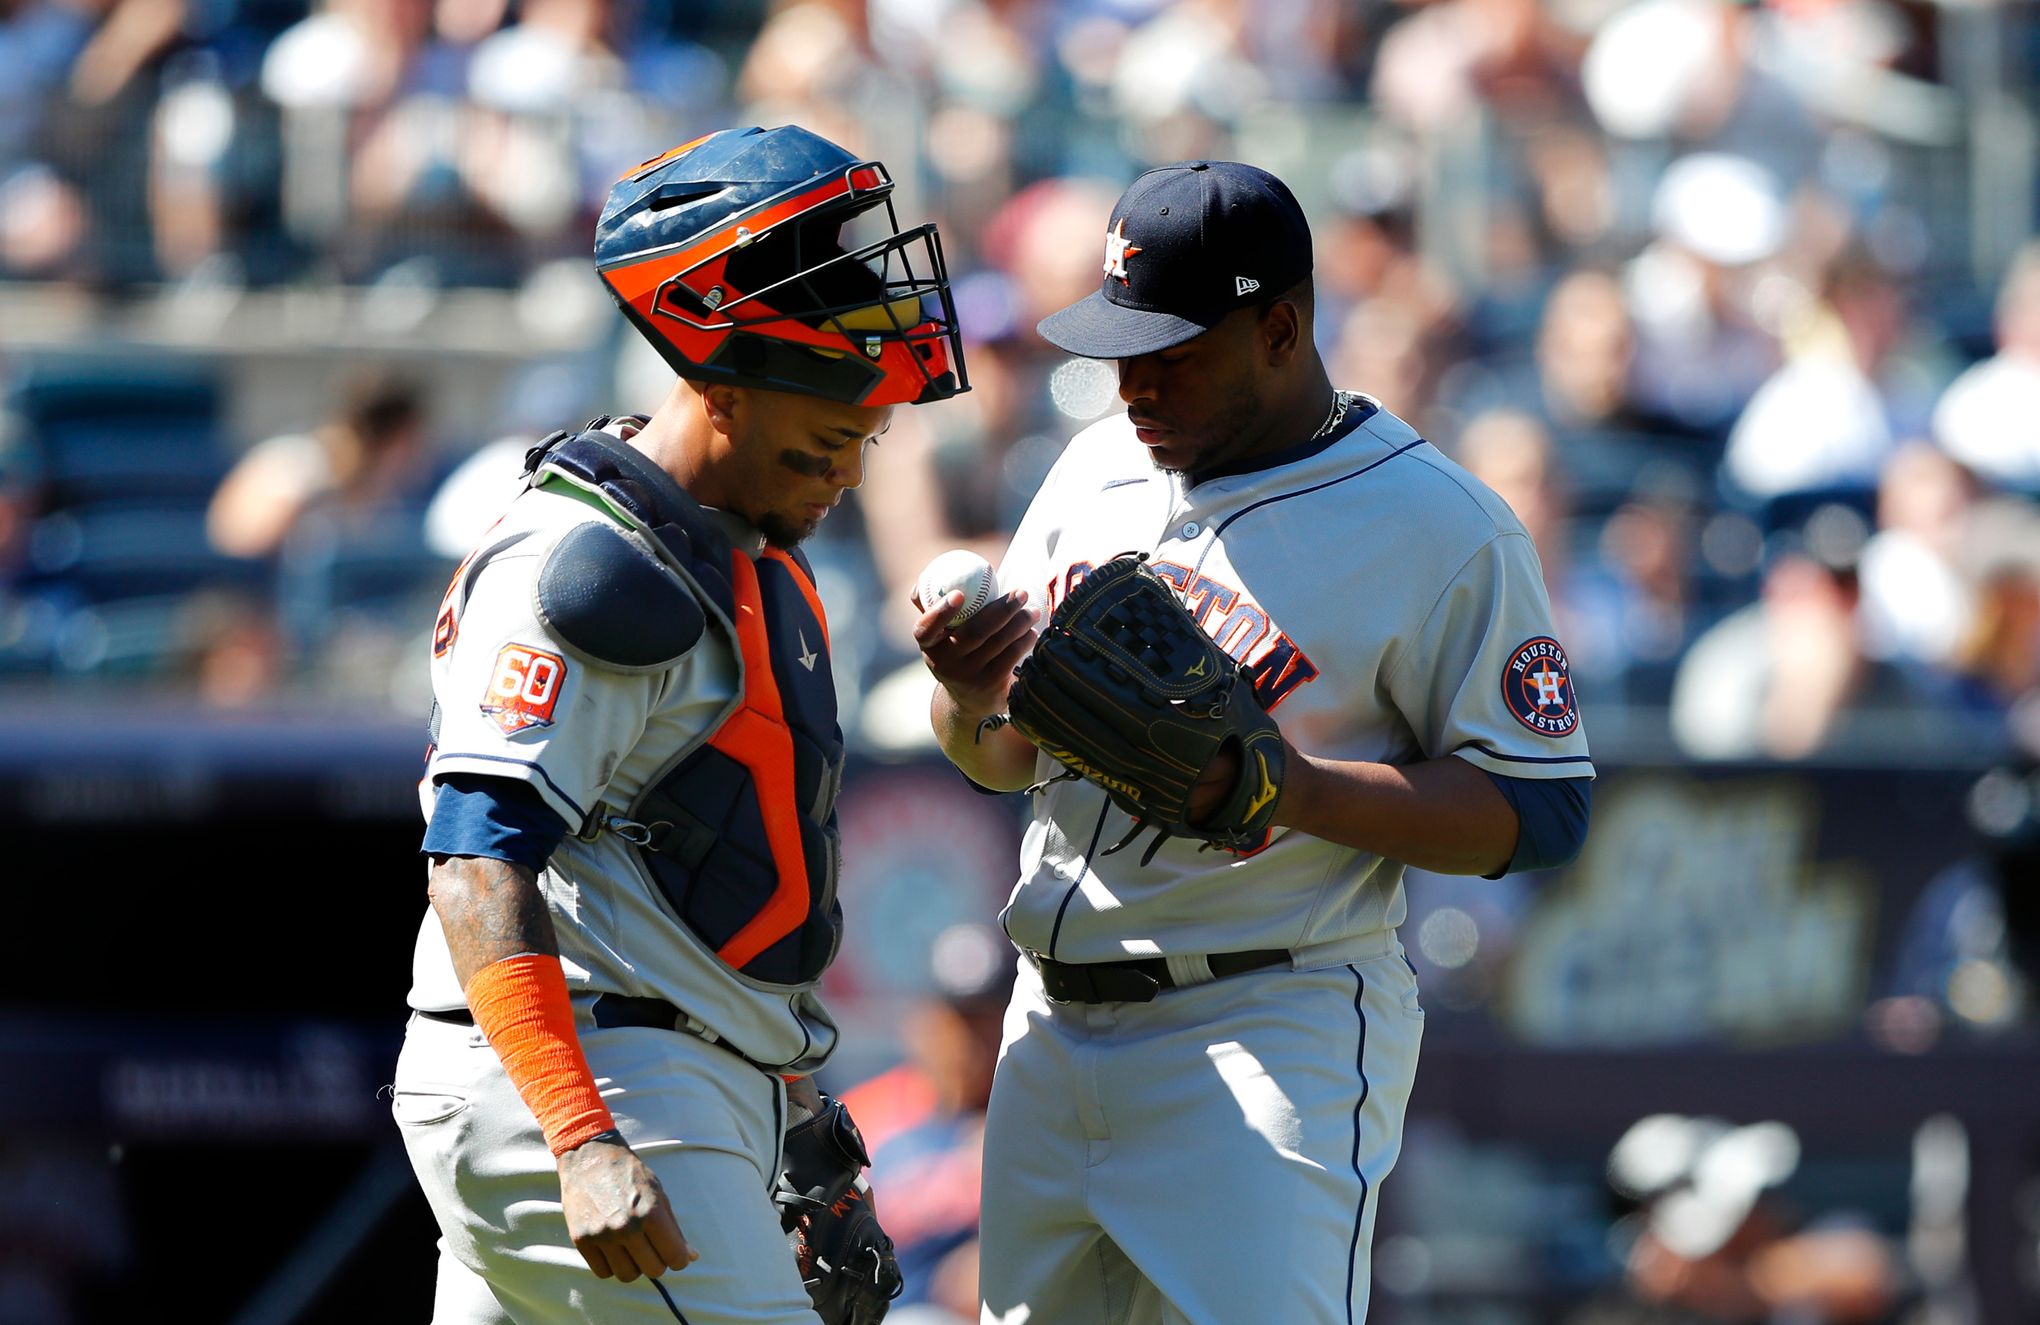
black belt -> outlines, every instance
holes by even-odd
[[[1180,987],[1161,957],[1090,963],[1064,963],[1030,952],[1026,955],[1040,973],[1045,992],[1052,1001],[1090,1003],[1152,1001],[1161,991]],[[1284,948],[1212,954],[1206,959],[1215,980],[1290,962],[1292,954]]]
[[[714,1038],[693,1030],[686,1015],[673,1005],[657,998],[624,996],[606,992],[595,1000],[592,1009],[593,1021],[598,1028],[645,1027],[696,1034],[713,1042]],[[419,1016],[450,1024],[471,1027],[474,1023],[472,1013],[467,1007],[453,1010],[419,1010]]]

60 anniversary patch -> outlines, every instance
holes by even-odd
[[[1577,727],[1579,719],[1565,651],[1552,637],[1533,637],[1513,650],[1502,679],[1502,693],[1506,707],[1520,723],[1535,733],[1555,739],[1570,735]]]

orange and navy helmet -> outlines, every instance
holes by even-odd
[[[923,403],[947,398],[968,389],[954,309],[938,234],[932,223],[901,232],[891,203],[892,179],[881,163],[862,160],[804,128],[719,130],[634,167],[613,187],[597,224],[596,269],[625,314],[679,375],[690,379],[809,394],[860,405]],[[876,241],[846,250],[842,233],[845,223],[872,213],[860,225],[875,222],[881,205],[886,226]]]

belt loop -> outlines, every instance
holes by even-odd
[[[1207,956],[1202,954],[1167,955],[1164,959],[1169,975],[1176,986],[1187,986],[1208,983],[1215,978]]]

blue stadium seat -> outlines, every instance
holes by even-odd
[[[158,675],[171,665],[182,661],[190,643],[179,628],[188,599],[184,594],[135,598],[81,607],[64,618],[53,644],[52,661],[57,672],[73,676],[107,676],[138,677]]]
[[[228,468],[219,430],[220,392],[210,370],[171,362],[115,362],[93,358],[33,362],[8,392],[7,407],[36,455],[51,509],[116,501],[204,501]]]
[[[223,477],[228,466],[212,424],[172,419],[145,424],[77,421],[46,430],[37,440],[52,505],[61,508],[122,501],[206,502]]]
[[[203,508],[104,505],[61,510],[42,518],[30,533],[29,567],[23,583],[45,592],[61,586],[85,601],[99,603],[139,597],[183,594],[209,585],[255,591],[266,589],[269,570],[262,562],[219,554],[207,541]]]

